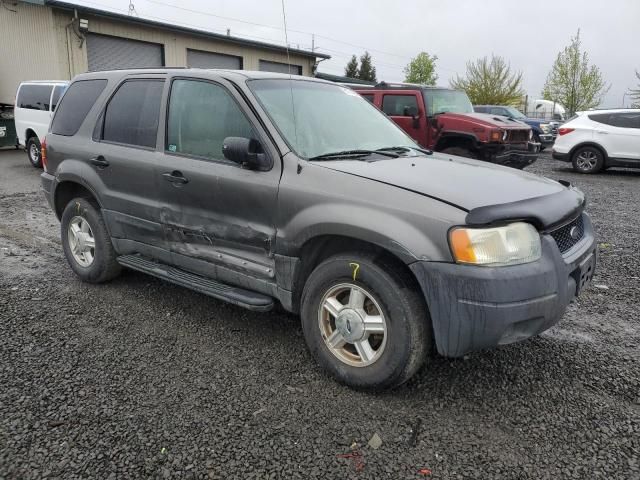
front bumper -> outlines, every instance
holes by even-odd
[[[540,139],[540,143],[542,147],[548,147],[553,145],[556,137],[552,134],[539,134],[538,137]]]
[[[536,161],[541,147],[540,143],[534,142],[528,142],[526,145],[522,144],[505,144],[490,147],[487,151],[487,160],[493,163],[520,169],[532,164]]]
[[[562,318],[567,306],[593,274],[596,258],[596,242],[589,216],[584,214],[584,237],[573,247],[563,255],[550,235],[542,234],[542,256],[538,261],[527,264],[507,267],[480,267],[438,262],[416,262],[410,266],[419,282],[429,307],[438,352],[443,356],[457,357],[472,351],[515,342],[537,335],[554,325]]]

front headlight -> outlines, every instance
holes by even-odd
[[[550,124],[540,124],[540,128],[543,132],[543,133],[547,134],[551,132],[551,128]]]
[[[501,266],[514,265],[532,262],[538,260],[541,256],[541,243],[540,236],[536,229],[530,224],[522,222],[517,222],[502,227],[486,228],[466,228],[462,227],[451,229],[449,236],[449,242],[453,256],[457,263],[485,266]]]

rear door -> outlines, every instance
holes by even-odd
[[[160,224],[159,199],[154,167],[158,157],[156,149],[161,102],[165,81],[164,76],[125,78],[118,86],[107,102],[99,117],[94,133],[92,146],[88,161],[102,182],[101,197],[103,212],[113,237],[132,242],[165,248],[164,235]],[[129,244],[136,250],[136,244]]]
[[[640,112],[629,111],[608,114],[599,119],[607,125],[597,126],[594,137],[605,146],[610,157],[625,159],[640,159]],[[593,115],[589,118],[598,117],[598,115]]]
[[[16,128],[20,143],[26,144],[26,131],[33,130],[41,142],[48,130],[51,117],[51,99],[53,88],[53,84],[25,83],[19,87],[17,94],[15,116]]]
[[[235,277],[224,277],[225,272],[241,272],[267,280],[274,277],[272,247],[274,243],[277,194],[281,172],[280,159],[269,144],[268,138],[243,100],[226,81],[215,82],[203,79],[177,77],[172,81],[166,119],[166,146],[156,169],[160,191],[165,203],[161,216],[175,265],[232,283],[239,282]],[[269,171],[248,170],[224,158],[222,148],[225,137],[245,137],[259,140],[274,165]]]
[[[421,100],[420,91],[400,90],[398,91],[384,91],[382,95],[382,111],[390,117],[394,121],[418,143],[426,147],[426,123],[425,110]]]

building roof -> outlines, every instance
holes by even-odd
[[[321,79],[339,83],[354,84],[371,85],[372,87],[376,83],[360,79],[349,77],[330,74],[322,72],[316,72],[314,77]]]
[[[29,3],[38,3],[57,8],[68,10],[76,10],[88,14],[116,19],[125,22],[150,27],[158,28],[213,39],[222,42],[244,46],[276,51],[283,53],[288,52],[285,46],[264,42],[256,41],[234,36],[219,34],[193,28],[184,27],[162,22],[127,15],[79,5],[63,1],[53,0],[42,0],[39,2],[31,0]],[[322,53],[300,49],[288,48],[290,54],[315,58],[329,59],[332,56]]]

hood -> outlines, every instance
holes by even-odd
[[[442,201],[467,211],[483,207],[516,202],[533,198],[556,194],[568,190],[565,186],[555,181],[511,168],[459,157],[435,153],[427,156],[403,157],[370,162],[352,160],[313,162],[315,165],[394,186]]]
[[[481,113],[458,113],[448,112],[437,115],[438,122],[444,122],[448,119],[460,121],[467,121],[474,124],[485,127],[497,127],[505,129],[515,128],[520,129],[528,127],[528,126],[516,120],[512,120],[509,118],[504,116]]]

